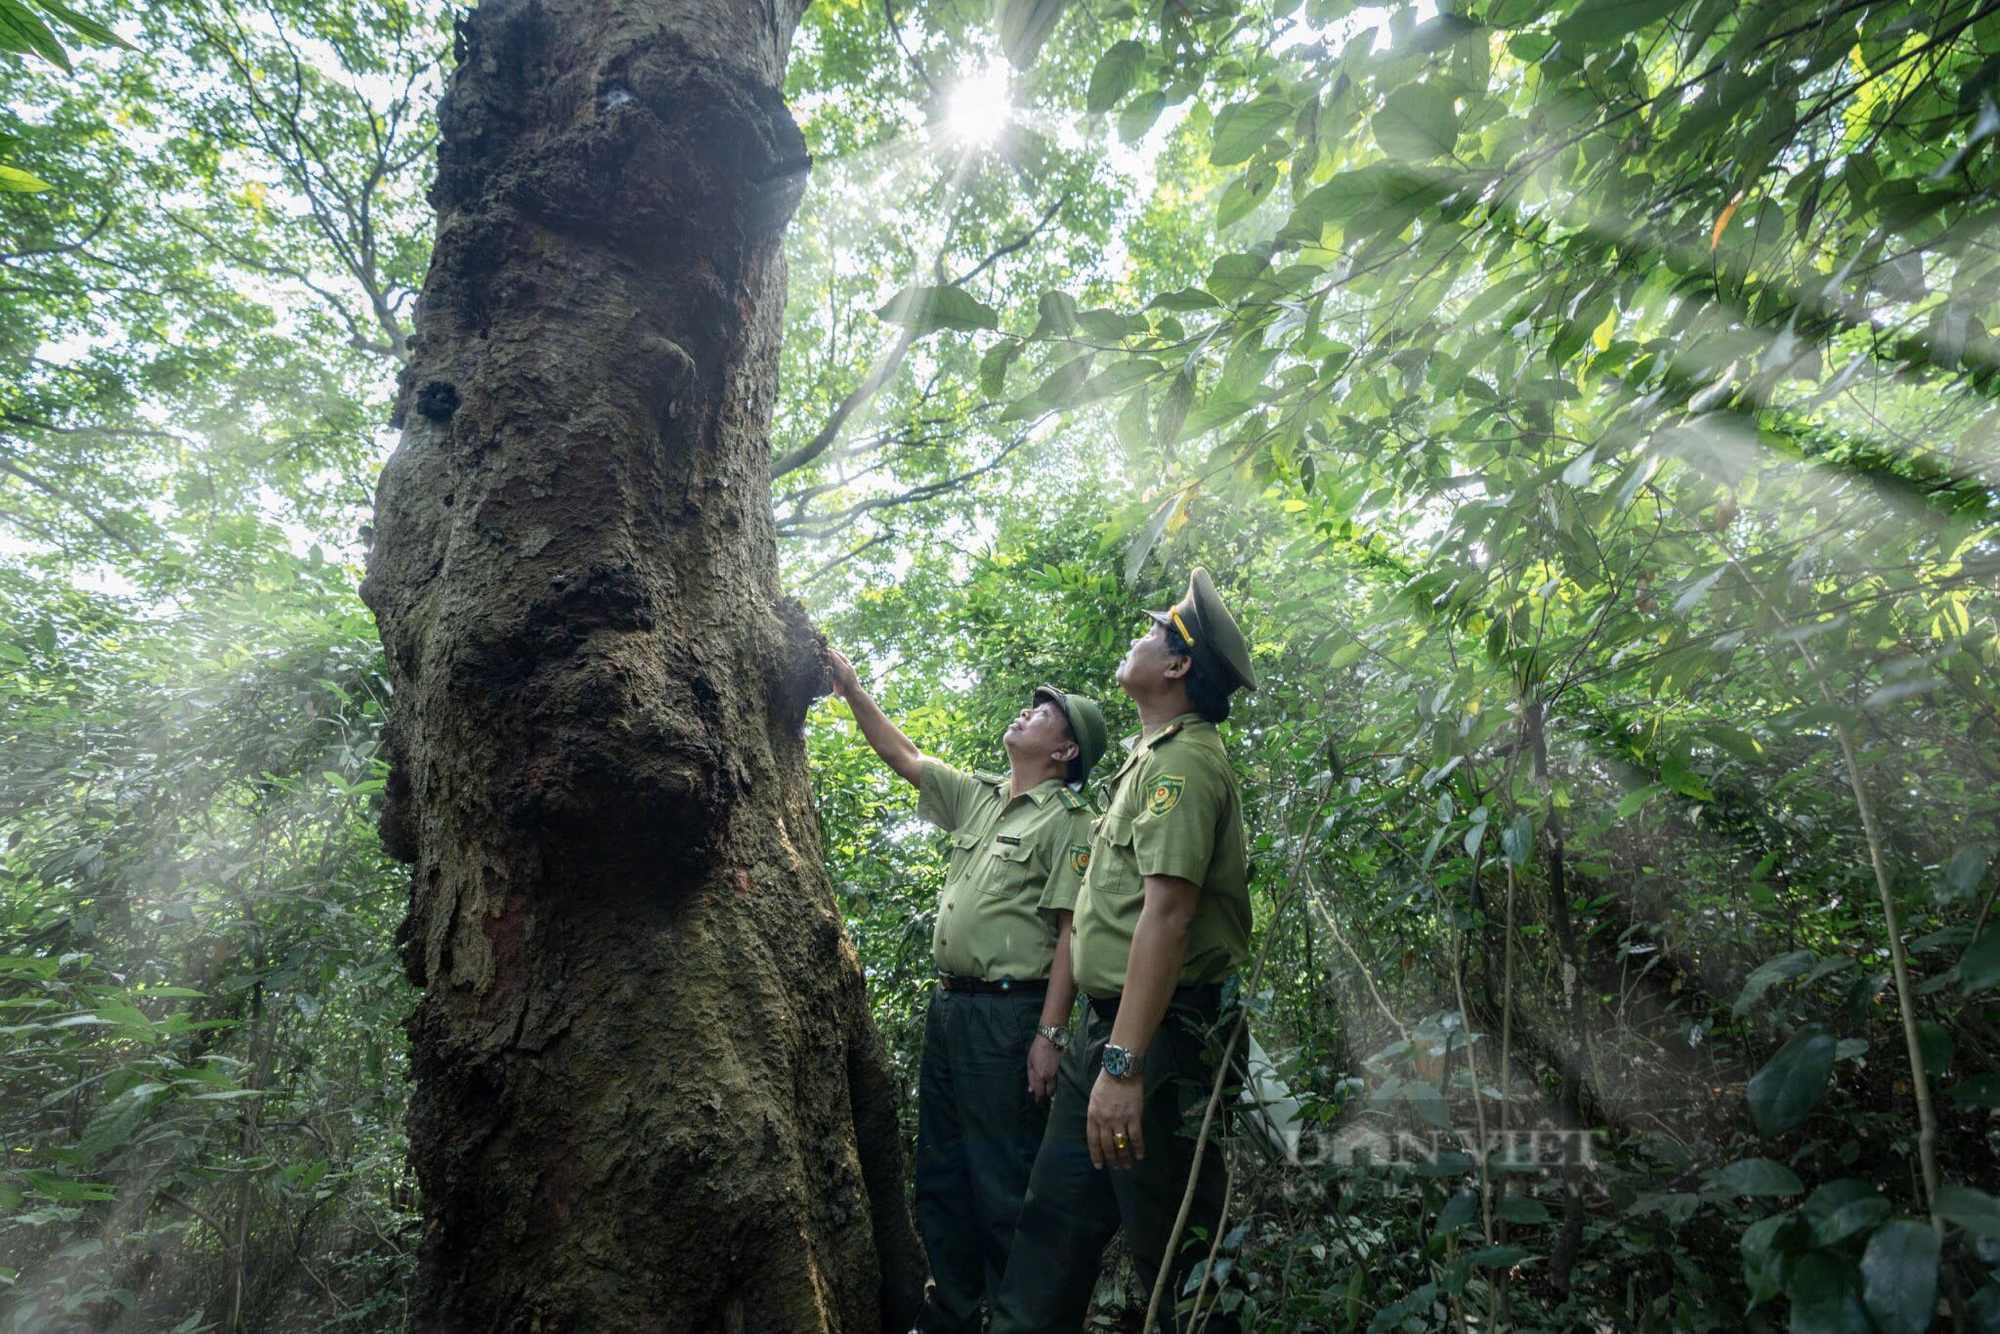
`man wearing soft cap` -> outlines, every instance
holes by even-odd
[[[882,713],[845,658],[834,652],[835,685],[878,757],[919,789],[917,815],[949,833],[952,850],[932,938],[940,978],[929,1003],[920,1072],[915,1214],[934,1280],[916,1328],[924,1332],[974,1330],[1004,1271],[1028,1175],[1041,1140],[1061,1050],[1068,1042],[1075,991],[1068,964],[1071,914],[1088,859],[1089,811],[1080,791],[1109,739],[1096,702],[1050,685],[1039,686],[1003,734],[1009,773],[967,772],[925,755]]]
[[[1150,1289],[1162,1262],[1170,1269],[1163,1328],[1175,1328],[1172,1307],[1198,1254],[1187,1242],[1220,1221],[1225,1181],[1219,1148],[1211,1141],[1196,1162],[1194,1137],[1215,1073],[1204,1037],[1219,1019],[1222,985],[1246,957],[1252,922],[1240,791],[1216,725],[1227,718],[1234,689],[1256,686],[1247,644],[1204,569],[1194,569],[1185,596],[1167,612],[1154,612],[1116,671],[1119,684],[1138,706],[1142,730],[1109,787],[1107,813],[1095,824],[1087,874],[1078,898],[1070,959],[1077,985],[1088,999],[1083,1033],[1062,1062],[1049,1118],[990,1325],[991,1334],[1050,1334],[1081,1329],[1106,1243],[1121,1226],[1143,1283]],[[1164,1254],[1190,1176],[1197,1187],[1180,1255]],[[1209,1329],[1233,1329],[1233,1321],[1219,1314]]]

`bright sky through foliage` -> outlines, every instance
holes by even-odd
[[[996,143],[1013,118],[1008,70],[1004,63],[995,63],[971,72],[962,77],[949,96],[946,116],[948,134],[955,144],[975,148],[990,147]]]

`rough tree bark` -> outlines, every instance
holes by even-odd
[[[429,1330],[870,1330],[909,1327],[923,1274],[906,1208],[892,1084],[823,866],[801,735],[805,710],[824,684],[823,645],[798,606],[780,599],[766,466],[785,284],[779,243],[810,163],[779,89],[803,0],[487,0],[459,29],[459,62],[441,112],[436,241],[403,386],[402,442],[382,475],[365,598],[377,616],[396,692],[385,840],[414,867],[404,964],[425,993],[413,1019],[412,1151],[426,1203],[415,1324]]]

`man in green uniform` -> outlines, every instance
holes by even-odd
[[[1061,1050],[1067,1044],[1075,990],[1068,963],[1071,912],[1088,859],[1089,811],[1079,792],[1109,739],[1096,702],[1045,684],[1004,731],[1009,774],[967,773],[923,754],[878,708],[845,658],[834,652],[835,685],[876,754],[919,790],[918,815],[949,833],[953,852],[939,903],[932,947],[941,978],[929,1004],[920,1072],[914,1215],[927,1250],[934,1282],[916,1327],[924,1331],[974,1330],[1004,1271],[1029,1173],[1042,1137]]]
[[[1203,1037],[1219,1016],[1221,985],[1244,961],[1252,922],[1240,791],[1215,724],[1227,718],[1231,691],[1256,685],[1246,644],[1204,569],[1195,569],[1186,596],[1170,611],[1156,614],[1118,667],[1117,682],[1137,704],[1142,730],[1111,786],[1108,809],[1095,826],[1085,883],[1079,896],[1070,959],[1076,982],[1089,1001],[1083,1038],[1062,1061],[1045,1139],[1037,1155],[1008,1264],[992,1313],[991,1334],[1044,1334],[1081,1329],[1106,1243],[1121,1225],[1141,1278],[1150,1289],[1161,1263],[1170,1263],[1168,1309],[1205,1246],[1164,1254],[1191,1173],[1198,1184],[1187,1228],[1212,1232],[1220,1218],[1225,1181],[1219,1148],[1211,1141],[1196,1163],[1194,1139],[1215,1071]],[[1219,1317],[1210,1329],[1234,1327]]]

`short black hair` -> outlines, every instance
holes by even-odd
[[[1224,722],[1230,714],[1230,691],[1217,683],[1203,668],[1199,660],[1193,655],[1192,647],[1175,626],[1169,623],[1162,626],[1169,652],[1189,659],[1191,669],[1183,679],[1192,706],[1203,718],[1212,723]]]

